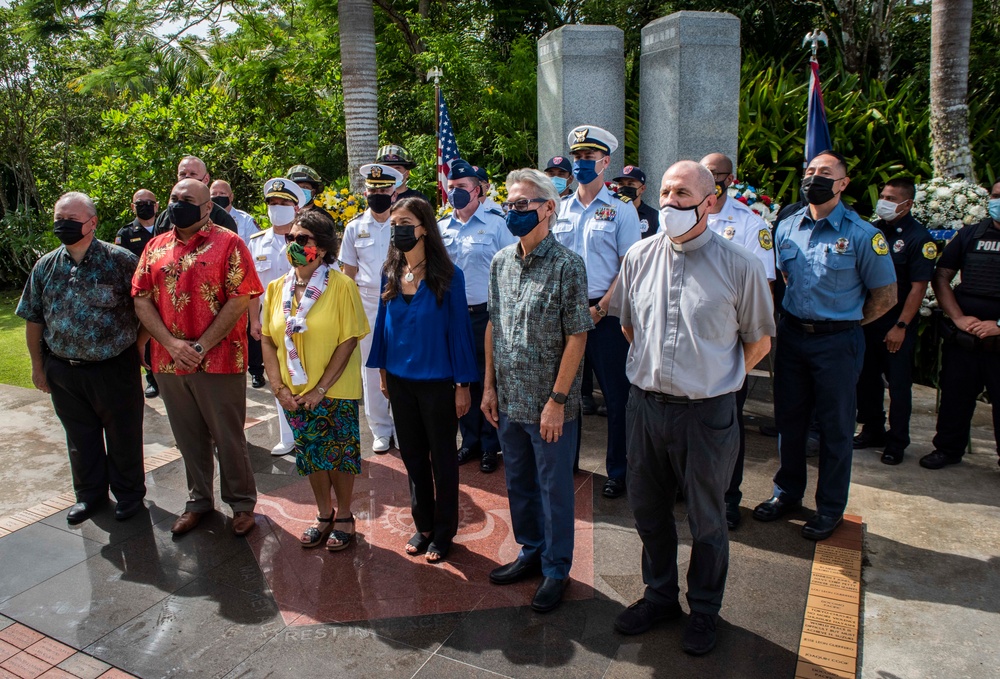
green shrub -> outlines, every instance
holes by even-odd
[[[21,287],[34,264],[41,255],[59,245],[51,231],[51,217],[34,210],[7,212],[0,221],[0,287]]]

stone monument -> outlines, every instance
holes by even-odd
[[[653,196],[657,195],[663,174],[670,165],[681,159],[699,160],[710,152],[722,152],[737,162],[741,60],[739,19],[729,13],[681,11],[653,21],[643,27],[641,35],[639,164],[646,173]],[[542,51],[539,45],[540,65]]]
[[[567,136],[570,130],[581,124],[591,124],[608,130],[619,139],[619,148],[612,156],[612,163],[605,179],[613,177],[624,166],[624,90],[625,72],[623,31],[615,26],[592,25],[566,25],[544,35],[538,42],[537,90],[538,144],[539,164],[554,156],[568,155]]]

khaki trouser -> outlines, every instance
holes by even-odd
[[[214,472],[213,447],[217,449],[220,473],[221,498],[236,512],[253,510],[256,503],[256,488],[245,435],[246,405],[246,379],[244,374],[212,374],[200,372],[188,375],[157,374],[157,380],[173,434],[184,461],[190,498],[186,506],[188,512],[206,512],[213,508],[213,482]]]

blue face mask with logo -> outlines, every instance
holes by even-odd
[[[563,193],[567,187],[568,181],[566,178],[556,176],[550,177],[550,178],[559,194]]]
[[[598,174],[595,169],[597,160],[584,160],[582,159],[574,161],[573,168],[573,175],[581,185],[588,184],[598,178]]]
[[[507,228],[515,237],[520,238],[528,235],[539,223],[537,210],[530,210],[522,212],[517,210],[512,209],[507,212],[505,216]]]
[[[996,221],[1000,223],[1000,198],[999,198],[989,200],[988,205],[988,212],[991,218]]]

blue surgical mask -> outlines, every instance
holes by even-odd
[[[311,189],[304,189],[304,188],[300,190],[302,190],[305,196],[306,204],[312,202],[313,198],[313,193]]]
[[[595,169],[597,160],[584,160],[582,159],[574,161],[573,168],[573,175],[581,185],[589,184],[599,177]]]
[[[561,194],[567,187],[568,181],[566,178],[555,176],[549,177],[555,186],[558,193]]]
[[[1000,222],[1000,198],[995,199],[990,199],[988,203],[988,211],[991,218],[996,221]]]
[[[455,188],[448,191],[448,201],[455,209],[460,210],[468,206],[472,199],[471,193],[465,189],[459,188]]]
[[[522,212],[512,209],[505,214],[506,223],[508,230],[516,237],[520,238],[529,234],[539,223],[538,215],[536,210],[530,210]]]

